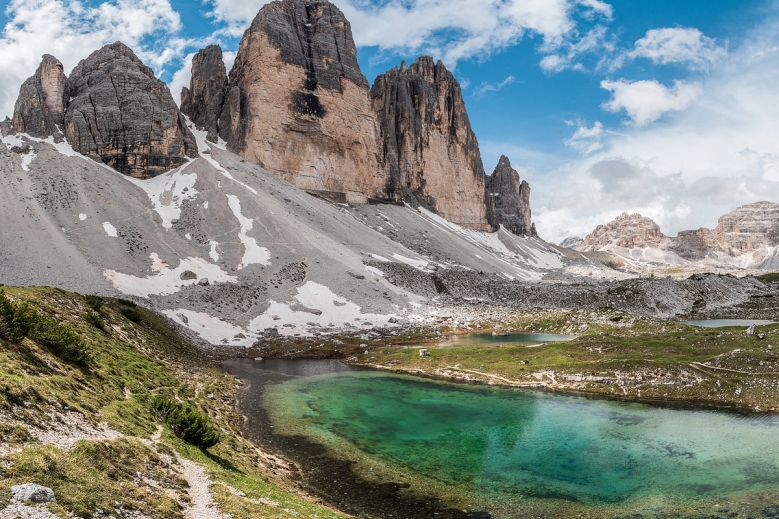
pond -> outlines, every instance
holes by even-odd
[[[710,328],[735,327],[742,327],[746,328],[752,325],[760,326],[763,325],[774,324],[773,321],[761,320],[729,319],[711,319],[709,320],[694,320],[681,322],[681,324]]]
[[[541,333],[510,333],[506,335],[495,335],[491,334],[474,334],[458,335],[452,336],[450,340],[437,344],[438,347],[484,346],[489,346],[519,344],[535,344],[553,342],[561,342],[573,340],[576,336]]]
[[[323,447],[322,454],[297,456],[302,466],[324,453],[332,460],[348,460],[353,486],[333,491],[327,477],[316,479],[325,464],[304,472],[314,475],[308,484],[327,496],[339,495],[347,510],[350,496],[364,493],[366,488],[389,482],[401,483],[397,502],[433,495],[445,505],[471,514],[462,517],[576,517],[580,514],[612,518],[621,514],[651,513],[645,517],[709,517],[727,502],[741,513],[761,517],[774,506],[779,518],[779,418],[772,416],[744,416],[714,411],[668,409],[645,405],[524,390],[455,384],[391,373],[354,369],[329,361],[268,361],[234,360],[224,366],[249,383],[240,400],[250,436],[264,427],[275,437],[294,436],[295,447],[307,442]],[[438,512],[420,511],[416,517],[439,517]],[[286,452],[295,458],[293,443],[285,443]],[[389,513],[372,512],[375,517],[390,517]]]

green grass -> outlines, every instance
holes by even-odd
[[[238,383],[168,326],[166,319],[143,308],[105,297],[97,314],[106,326],[103,331],[86,317],[84,297],[48,288],[4,288],[15,304],[28,306],[47,324],[48,335],[29,333],[16,341],[0,340],[0,442],[20,451],[0,460],[0,509],[10,501],[10,486],[31,481],[52,487],[59,503],[48,507],[63,518],[69,513],[90,518],[99,508],[111,514],[118,506],[154,517],[181,518],[181,510],[171,497],[138,479],[138,473],[172,491],[186,496],[182,481],[170,470],[166,455],[187,457],[203,465],[216,483],[216,499],[221,509],[237,518],[344,517],[316,503],[271,466],[241,434],[242,419],[233,408]],[[70,452],[31,441],[28,426],[50,426],[52,411],[81,413],[91,423],[103,422],[126,436],[112,441],[82,441]],[[209,423],[220,442],[206,449],[208,442],[200,443],[200,448],[183,440],[152,411],[151,401],[158,395],[182,403],[201,424]],[[66,330],[89,351],[89,363],[78,362],[53,346],[58,338],[50,332]],[[271,505],[253,502],[230,493],[221,481],[257,499],[269,497]],[[165,428],[160,443],[147,443],[161,426]],[[126,315],[130,308],[140,317]]]

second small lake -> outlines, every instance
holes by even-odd
[[[681,324],[710,328],[737,327],[742,327],[746,328],[752,325],[760,326],[763,325],[774,324],[773,321],[761,320],[729,319],[711,319],[709,320],[693,320],[680,322]]]

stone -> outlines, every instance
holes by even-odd
[[[53,56],[45,54],[35,74],[24,82],[20,89],[19,97],[16,102],[12,121],[14,130],[21,133],[25,133],[37,138],[45,138],[56,135],[61,137],[61,131],[64,127],[64,119],[66,100],[66,85],[67,79],[64,72],[62,63]]]
[[[56,499],[53,490],[49,488],[37,484],[29,483],[11,487],[11,493],[14,500],[22,502],[45,503],[56,503]]]
[[[380,157],[389,169],[387,195],[390,199],[430,210],[450,221],[472,229],[491,230],[486,217],[485,192],[485,174],[476,136],[472,130],[459,84],[441,61],[435,63],[431,57],[423,56],[407,68],[405,62],[377,78],[371,90],[371,102],[380,126]]]
[[[750,325],[746,332],[747,335],[755,335],[756,331],[756,326],[757,325],[754,324]]]
[[[279,336],[279,332],[277,328],[266,328],[264,331],[264,335],[270,337],[275,337]]]
[[[199,286],[209,286],[210,284],[210,282],[208,278],[202,278],[198,283]]]
[[[492,227],[497,229],[501,225],[514,234],[525,236],[536,236],[535,228],[531,220],[530,195],[530,185],[525,181],[521,181],[518,173],[511,165],[509,158],[502,155],[492,175],[486,178],[486,190],[487,220]]]
[[[429,357],[430,355],[429,350],[425,349],[422,349],[419,351],[420,357]]]
[[[197,274],[191,271],[188,270],[183,272],[180,275],[180,279],[183,280],[194,280],[198,278]]]
[[[221,47],[217,45],[211,45],[201,50],[192,58],[192,75],[189,88],[184,87],[181,96],[181,110],[184,115],[188,116],[198,129],[207,131],[207,140],[218,143],[218,125],[227,91],[228,85],[228,80]]]
[[[360,71],[350,24],[339,9],[326,0],[283,0],[269,3],[262,8],[242,38],[234,65],[229,75],[229,86],[218,125],[220,137],[226,141],[228,149],[257,164],[298,187],[340,202],[365,203],[370,199],[386,199],[386,173],[378,158],[378,129],[371,107],[368,81]]]
[[[122,173],[140,179],[150,178],[182,165],[190,158],[198,157],[196,139],[186,126],[186,121],[176,105],[166,84],[155,77],[153,71],[142,63],[129,48],[119,41],[96,51],[76,66],[67,81],[67,94],[69,101],[65,114],[65,132],[68,143],[77,151],[102,162]]]

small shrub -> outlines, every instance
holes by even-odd
[[[204,413],[187,404],[175,401],[157,394],[150,402],[153,412],[168,425],[178,437],[202,449],[207,449],[215,445],[220,440],[220,433],[211,423],[209,417]]]
[[[38,314],[35,309],[27,303],[17,303],[9,299],[3,290],[0,290],[0,337],[13,342],[19,342],[27,336],[35,325]]]
[[[137,306],[135,302],[128,300],[120,298],[116,300],[122,305],[130,307],[135,307]]]
[[[105,331],[106,326],[100,315],[92,311],[90,311],[84,314],[85,320],[97,328],[101,330]]]
[[[81,337],[71,329],[52,318],[38,314],[38,321],[36,325],[30,333],[30,338],[52,350],[57,356],[65,360],[87,366],[92,360],[92,355],[90,350]]]
[[[610,321],[615,322],[619,322],[621,321],[623,317],[621,316],[615,316],[610,318]]]
[[[120,313],[126,318],[136,323],[140,322],[142,317],[139,311],[133,308],[121,308]]]
[[[87,305],[95,311],[99,311],[102,306],[104,301],[102,297],[94,295],[88,295],[84,298]]]

